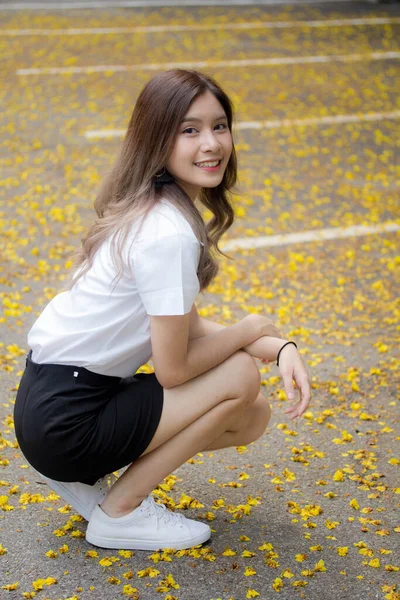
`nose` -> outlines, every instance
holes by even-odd
[[[201,150],[204,152],[216,152],[220,149],[220,144],[213,131],[206,131],[204,133],[201,145]]]

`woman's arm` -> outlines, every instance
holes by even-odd
[[[255,358],[270,360],[275,361],[280,348],[288,340],[267,336],[263,336],[248,345],[243,347],[243,349]],[[226,326],[206,319],[200,316],[197,311],[194,304],[190,316],[189,335],[189,339],[197,339],[217,332],[225,328]]]
[[[180,385],[190,380],[220,364],[242,348],[270,332],[271,326],[270,320],[259,315],[248,315],[239,321],[214,333],[199,338],[189,339],[190,321],[190,312],[183,315],[159,316],[150,314],[150,329],[153,364],[158,381],[167,389]],[[276,339],[278,343],[282,344],[282,340]],[[277,347],[275,354],[279,351]]]
[[[287,345],[280,358],[279,367],[285,389],[285,393],[290,401],[294,400],[296,396],[295,390],[293,386],[293,381],[296,383],[297,391],[300,397],[299,401],[284,411],[292,420],[304,414],[309,404],[311,396],[311,387],[309,377],[302,360],[296,348],[292,345]],[[272,337],[265,335],[253,342],[242,348],[255,358],[263,359],[263,361],[275,361],[280,348],[287,340]],[[191,320],[192,329],[190,335],[201,337],[217,332],[224,328],[225,326],[200,317],[197,312],[195,306],[192,307]]]

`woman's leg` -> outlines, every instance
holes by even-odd
[[[164,391],[164,403],[162,415],[158,428],[149,446],[139,459],[134,462],[111,488],[101,506],[109,516],[121,516],[130,512],[138,505],[161,480],[198,452],[210,446],[228,431],[236,431],[238,420],[248,412],[256,401],[259,403],[260,374],[253,358],[240,350],[220,365],[184,384]]]
[[[255,402],[230,426],[229,430],[227,430],[218,438],[217,438],[202,450],[211,451],[228,447],[246,445],[260,438],[264,432],[270,420],[271,414],[271,408],[264,395],[260,392]]]

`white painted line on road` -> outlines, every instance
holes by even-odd
[[[99,139],[112,138],[121,137],[125,135],[127,130],[125,129],[111,129],[109,130],[99,130],[85,131],[84,136],[88,139]]]
[[[357,115],[336,115],[313,118],[297,119],[291,120],[287,119],[263,121],[242,121],[237,123],[233,128],[236,130],[275,128],[312,125],[319,125],[341,123],[353,123],[365,121],[380,121],[388,119],[396,119],[400,118],[400,110],[396,111],[379,113],[369,113]],[[105,130],[98,130],[86,131],[83,135],[88,139],[100,139],[122,137],[126,134],[126,129],[107,129]]]
[[[346,228],[331,228],[307,231],[301,233],[285,234],[272,236],[248,238],[239,238],[228,241],[221,245],[222,251],[227,252],[242,249],[251,249],[286,245],[344,238],[362,236],[370,234],[378,234],[388,232],[395,232],[400,230],[400,225],[392,222],[382,224],[373,226],[354,226]]]
[[[367,121],[379,121],[387,119],[396,119],[400,118],[400,110],[383,113],[369,113],[357,115],[337,115],[300,119],[287,119],[264,121],[240,122],[236,125],[236,129],[252,129],[275,128],[311,125],[319,125],[341,123],[347,123]]]
[[[98,8],[103,9],[112,8],[141,8],[164,7],[216,6],[253,6],[293,4],[292,5],[329,3],[333,0],[230,0],[113,0],[98,1],[88,0],[90,1],[64,2],[8,2],[0,5],[0,11],[17,10],[60,10],[83,9],[87,8],[92,9]],[[336,2],[351,2],[354,0],[334,0]]]
[[[400,17],[395,17],[391,18],[369,18],[337,19],[306,21],[290,21],[262,22],[262,21],[238,23],[212,23],[204,25],[200,24],[192,25],[163,25],[127,27],[78,28],[56,29],[10,29],[0,30],[0,36],[61,36],[125,34],[158,33],[195,31],[236,30],[241,30],[295,28],[308,27],[312,28],[327,27],[360,26],[377,26],[389,24],[400,24]]]
[[[16,69],[16,74],[20,76],[25,75],[51,75],[107,72],[148,71],[155,71],[179,68],[217,68],[221,67],[236,68],[254,66],[272,66],[290,64],[326,63],[333,62],[349,62],[400,59],[400,51],[392,51],[390,52],[379,52],[358,54],[296,57],[281,57],[265,59],[251,59],[219,61],[169,62],[165,63],[152,63],[132,65],[100,65],[68,67],[24,68]]]

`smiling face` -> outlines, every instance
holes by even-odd
[[[233,144],[227,118],[222,105],[210,91],[207,91],[193,101],[180,126],[172,153],[166,164],[167,169],[190,197],[194,201],[202,188],[209,188],[218,186],[221,182],[232,151]]]

